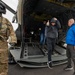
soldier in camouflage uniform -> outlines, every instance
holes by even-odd
[[[2,12],[3,13],[5,14],[6,12],[5,5],[4,4],[0,2],[0,75],[8,75],[8,45],[7,40],[9,37],[10,35],[11,41],[10,43],[16,43],[17,41],[15,33],[11,24],[7,19],[2,16]]]

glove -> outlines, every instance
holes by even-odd
[[[46,24],[48,27],[50,25],[49,20],[48,21]]]
[[[56,20],[58,19],[54,17],[54,20]]]

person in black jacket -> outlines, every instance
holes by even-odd
[[[56,41],[56,40],[58,37],[58,29],[61,28],[60,22],[56,19],[58,18],[52,18],[50,22],[50,20],[48,20],[45,34],[46,36],[47,43],[48,53],[48,63],[47,63],[49,68],[53,67],[52,66],[52,62],[51,57],[52,53],[54,50],[55,45]]]

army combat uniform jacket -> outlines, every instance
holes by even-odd
[[[0,75],[9,75],[7,74],[8,72],[8,45],[7,41],[10,35],[11,41],[10,39],[10,43],[16,43],[17,41],[15,33],[11,24],[8,20],[9,19],[3,18],[5,17],[0,17]]]

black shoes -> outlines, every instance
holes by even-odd
[[[72,74],[75,75],[75,72]]]
[[[69,70],[73,70],[73,67],[72,66],[68,66],[64,68],[64,70],[69,71]]]

